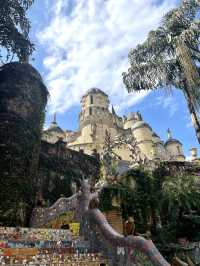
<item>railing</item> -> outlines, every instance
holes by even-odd
[[[77,194],[74,194],[74,195],[68,198],[61,198],[56,201],[51,207],[47,208],[40,208],[42,207],[36,208],[34,209],[32,214],[31,225],[33,227],[41,227],[45,225],[51,221],[55,219],[61,215],[69,211],[75,211],[77,204]]]

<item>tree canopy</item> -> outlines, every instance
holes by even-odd
[[[161,86],[173,85],[177,87],[180,87],[181,78],[180,67],[177,56],[177,40],[179,39],[183,40],[190,50],[192,59],[200,63],[199,43],[200,31],[200,21],[196,19],[196,14],[199,9],[200,5],[199,1],[191,0],[185,0],[181,6],[170,11],[164,16],[160,27],[154,31],[150,31],[148,37],[145,42],[134,49],[131,49],[129,53],[129,59],[131,66],[128,71],[128,73],[123,73],[124,78],[124,82],[127,87],[128,91],[134,90],[151,89]]]
[[[150,31],[148,37],[144,43],[129,51],[129,55],[130,67],[127,73],[123,73],[123,80],[129,92],[132,91],[149,90],[163,87],[168,88],[173,86],[180,89],[184,92],[190,112],[194,121],[193,123],[195,127],[199,141],[200,143],[200,125],[198,115],[200,108],[200,92],[199,88],[200,84],[200,71],[199,67],[200,59],[199,43],[200,31],[200,22],[199,18],[200,4],[200,0],[183,0],[180,6],[169,11],[163,18],[160,26],[155,31]]]
[[[18,57],[19,61],[24,62],[28,61],[28,57],[33,53],[34,47],[30,41],[28,36],[30,28],[30,22],[25,14],[32,4],[33,4],[34,0],[0,0],[0,59],[2,60],[5,56],[4,50],[6,53],[6,61],[11,60],[15,54]]]

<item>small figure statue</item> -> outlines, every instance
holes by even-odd
[[[125,223],[125,236],[134,235],[135,229],[135,224],[134,219],[133,217],[129,217],[127,221]]]

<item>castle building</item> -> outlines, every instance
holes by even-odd
[[[143,120],[142,115],[138,112],[134,113],[130,113],[122,118],[117,115],[113,107],[111,111],[109,109],[110,104],[108,96],[101,90],[96,88],[92,88],[82,97],[81,104],[81,111],[79,115],[79,130],[76,132],[62,129],[57,125],[55,117],[49,128],[43,132],[43,139],[50,143],[54,143],[61,138],[65,141],[68,147],[77,151],[82,150],[87,154],[92,154],[95,149],[98,153],[102,153],[106,135],[106,131],[110,133],[112,139],[115,139],[117,136],[124,135],[128,137],[134,136],[140,151],[144,155],[149,159],[172,160],[184,161],[185,159],[181,142],[178,140],[173,138],[169,129],[168,132],[168,140],[164,143],[160,138],[153,130],[150,125]],[[130,150],[125,144],[121,147],[115,149],[115,153],[122,158],[123,161],[130,162]]]

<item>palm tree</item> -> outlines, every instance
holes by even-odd
[[[129,53],[129,59],[131,67],[128,69],[128,73],[123,73],[123,80],[128,92],[144,90],[151,90],[159,88],[169,88],[173,86],[182,90],[185,96],[199,143],[200,143],[200,121],[198,116],[200,105],[200,92],[199,88],[200,84],[199,72],[200,54],[199,48],[200,26],[200,22],[197,18],[199,14],[200,4],[200,0],[183,0],[180,6],[168,12],[164,17],[160,26],[157,30],[149,32],[148,37],[145,42],[134,49],[131,49]]]

